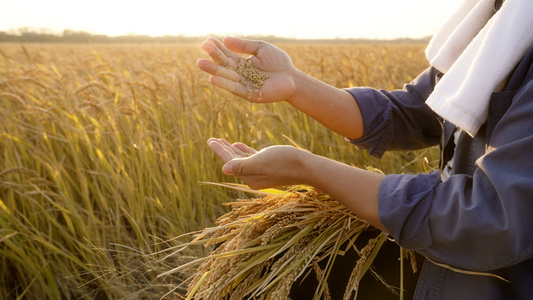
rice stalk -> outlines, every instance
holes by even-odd
[[[198,266],[189,284],[187,299],[243,299],[248,298],[287,299],[292,285],[310,270],[314,270],[319,282],[314,299],[327,298],[329,293],[327,283],[331,268],[337,255],[343,255],[354,243],[361,232],[370,229],[370,225],[352,213],[342,205],[324,193],[306,186],[298,186],[286,191],[272,192],[262,198],[242,199],[225,204],[233,209],[218,219],[216,227],[207,228],[196,234],[191,242],[166,250],[173,251],[172,256],[193,245],[203,244],[207,246],[215,244],[215,249],[208,256],[199,258],[159,275],[164,276]],[[370,240],[366,247],[356,250],[360,256],[355,267],[346,290],[345,299],[351,299],[351,294],[357,291],[359,281],[369,269],[381,246],[386,240],[386,235],[382,234]],[[321,269],[316,262],[328,260],[325,268]],[[347,243],[347,248],[343,251],[340,246]]]
[[[419,155],[414,152],[407,155],[393,153],[378,161],[350,145],[340,136],[332,134],[316,122],[283,103],[248,106],[228,93],[210,87],[206,74],[198,70],[194,62],[204,54],[197,44],[125,45],[85,45],[11,44],[0,44],[0,249],[0,299],[158,299],[163,295],[178,298],[185,290],[184,280],[193,274],[194,264],[165,276],[155,276],[206,254],[211,249],[201,247],[202,240],[172,255],[187,238],[182,234],[210,226],[228,208],[219,204],[245,195],[245,191],[214,188],[198,182],[228,180],[219,168],[219,161],[204,143],[209,137],[218,136],[233,141],[244,141],[257,148],[288,142],[285,135],[301,147],[337,160],[357,165],[373,165],[387,173],[423,171],[421,160],[401,168]],[[388,87],[390,80],[383,77],[393,75],[400,88],[404,79],[424,69],[423,47],[416,45],[388,46],[389,56],[394,49],[398,58],[387,61],[396,68],[386,73],[373,67],[382,56],[379,45],[320,45],[286,44],[281,46],[289,52],[295,63],[303,71],[339,87],[345,87],[365,80],[367,86]],[[235,248],[229,255],[252,255],[245,269],[232,276],[241,283],[234,288],[232,295],[249,293],[255,277],[260,278],[264,275],[256,271],[254,253],[263,253],[262,260],[267,260],[303,227],[319,221],[308,217],[288,226],[270,230],[264,240],[253,240],[253,250]],[[226,233],[215,238],[203,236],[210,246],[221,244],[237,235],[241,222],[225,227]],[[311,250],[318,254],[327,245],[342,242],[335,238],[324,238],[335,231],[324,231]],[[366,75],[359,63],[353,63],[358,56],[368,66]],[[261,207],[256,207],[257,213],[246,222],[261,218]],[[221,248],[218,260],[228,259]],[[327,253],[334,253],[338,247],[333,245]],[[292,207],[294,219],[300,209]],[[438,151],[429,160],[438,160]],[[314,262],[305,261],[309,270]],[[411,50],[421,55],[406,55]],[[342,256],[344,246],[337,251]],[[234,264],[244,264],[235,258]]]

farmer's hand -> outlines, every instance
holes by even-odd
[[[209,146],[224,163],[223,172],[228,175],[234,175],[244,181],[250,188],[257,189],[269,188],[299,184],[305,184],[306,179],[304,178],[307,173],[304,166],[304,157],[312,154],[308,151],[299,149],[291,146],[271,146],[258,151],[242,143],[237,143],[231,144],[225,140],[212,138],[207,141]]]
[[[211,37],[202,43],[202,47],[211,57],[213,61],[205,59],[199,59],[196,66],[213,76],[209,79],[211,83],[251,102],[263,102],[267,103],[288,100],[295,92],[296,89],[294,77],[298,75],[298,71],[293,65],[290,58],[284,51],[273,45],[266,42],[229,37],[224,38],[223,43]],[[254,68],[259,70],[268,74],[271,77],[264,81],[264,85],[258,90],[240,74],[236,71],[239,64],[244,64],[246,59],[240,56],[239,53],[253,55],[249,58]]]
[[[223,170],[225,174],[236,176],[245,182],[250,188],[259,189],[302,184],[309,185],[321,190],[343,204],[349,209],[381,230],[386,231],[379,218],[377,200],[381,182],[386,175],[353,167],[328,158],[316,155],[308,151],[289,146],[271,146],[258,151],[242,143],[231,144],[224,139],[208,139],[208,145],[219,157],[224,163]]]

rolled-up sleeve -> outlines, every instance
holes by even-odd
[[[379,217],[385,227],[401,246],[415,250],[432,259],[463,269],[479,271],[493,270],[510,266],[533,257],[533,163],[533,79],[515,93],[509,108],[494,127],[486,153],[475,161],[475,169],[472,175],[457,174],[442,182],[438,173],[411,175],[390,175],[385,178],[380,187],[378,202]]]
[[[359,87],[346,89],[356,100],[362,113],[364,126],[364,134],[362,138],[348,141],[360,148],[367,149],[370,155],[381,157],[386,150],[409,150],[418,149],[438,144],[441,131],[441,127],[436,114],[426,105],[425,101],[434,88],[436,75],[438,71],[433,68],[428,68],[409,84],[405,85],[402,90],[395,90],[391,92],[369,88]]]

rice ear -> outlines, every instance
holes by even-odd
[[[211,243],[219,241],[218,248],[208,256],[200,258],[159,275],[163,276],[182,269],[198,265],[197,274],[189,286],[188,297],[234,299],[245,297],[275,299],[286,299],[293,283],[315,268],[319,282],[313,299],[329,298],[328,279],[337,256],[345,254],[347,250],[353,247],[360,233],[372,227],[326,194],[308,187],[297,186],[285,191],[266,194],[262,193],[263,198],[257,198],[227,203],[233,210],[218,219],[218,226],[209,228],[198,234],[187,246],[199,243]],[[358,269],[351,281],[352,285],[349,289],[350,294],[364,273],[369,269],[386,237],[382,234],[361,251],[366,253],[359,260],[357,264]],[[316,263],[323,260],[327,260],[324,270],[318,270]],[[224,185],[244,191],[248,191],[244,186]]]

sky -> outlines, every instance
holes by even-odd
[[[463,0],[339,0],[304,1],[274,0],[257,1],[223,0],[153,0],[149,1],[97,0],[88,1],[66,0],[0,0],[0,31],[8,32],[22,28],[31,28],[36,31],[45,29],[51,33],[60,34],[65,30],[83,31],[95,34],[102,34],[113,36],[134,34],[155,36],[174,35],[197,36],[220,35],[273,35],[290,38],[366,38],[377,39],[418,38],[431,36],[455,9],[461,4]]]

